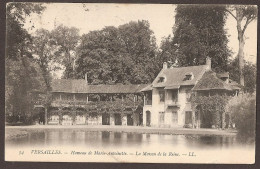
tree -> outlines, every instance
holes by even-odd
[[[255,92],[256,88],[256,82],[257,72],[256,65],[249,62],[245,62],[243,70],[244,78],[244,86],[243,88],[244,92],[251,93]],[[239,82],[240,78],[239,69],[239,60],[237,56],[236,58],[231,61],[230,62],[228,66],[228,70],[230,74],[230,79],[234,80],[235,81]]]
[[[30,35],[29,34],[23,27],[25,20],[26,16],[28,16],[32,13],[34,13],[41,14],[41,13],[45,8],[42,4],[28,3],[9,3],[7,4],[6,15],[6,26],[7,34],[6,39],[7,37],[6,50],[6,59],[16,59],[19,57],[23,57],[24,55],[29,56],[29,52],[27,52],[25,48],[26,44],[30,43],[31,39]]]
[[[246,139],[245,141],[254,141],[255,139],[256,116],[256,97],[255,93],[251,94],[245,93],[247,94],[242,94],[237,97],[233,97],[227,102],[226,109],[231,115],[232,118],[231,118],[235,125],[238,130],[238,134]]]
[[[257,8],[256,6],[248,5],[232,5],[234,6],[227,7],[226,10],[236,21],[237,23],[237,27],[239,46],[238,54],[239,66],[240,83],[243,87],[245,84],[243,83],[245,83],[243,71],[244,67],[244,54],[245,36],[245,32],[248,26],[252,21],[256,20],[257,16]],[[245,22],[243,26],[242,25],[243,20]]]
[[[6,95],[5,99],[6,103],[6,112],[15,115],[25,115],[29,112],[30,104],[29,95],[31,91],[40,87],[42,83],[38,77],[37,65],[33,63],[32,57],[30,49],[31,41],[31,36],[23,27],[24,22],[26,17],[33,13],[40,14],[44,9],[43,4],[25,3],[8,3],[6,12],[7,36],[6,34],[7,41],[6,45],[5,68],[5,79]]]
[[[33,37],[33,43],[32,50],[34,61],[38,64],[40,69],[41,69],[42,76],[44,80],[46,88],[46,89],[50,91],[51,85],[50,86],[51,81],[51,77],[50,73],[60,68],[57,63],[57,60],[60,59],[58,55],[57,57],[55,54],[58,50],[57,46],[55,45],[56,43],[51,34],[48,30],[42,29],[39,30],[38,29]]]
[[[215,5],[178,5],[176,9],[175,23],[175,27],[173,29],[174,36],[172,40],[173,45],[171,45],[176,47],[177,62],[179,66],[190,66],[204,64],[207,56],[211,57],[212,61],[212,67],[215,71],[220,72],[227,70],[227,62],[230,55],[230,51],[227,45],[228,41],[224,27],[226,19],[225,6]]]
[[[79,35],[79,29],[72,27],[71,28],[61,25],[58,26],[58,27],[54,29],[51,33],[53,38],[55,41],[58,48],[59,48],[55,55],[58,56],[60,63],[65,66],[64,77],[65,78],[74,78],[75,62],[76,58],[75,57],[75,49],[78,44],[80,36]]]
[[[158,61],[159,65],[161,65],[165,62],[168,62],[168,65],[171,66],[176,64],[177,58],[176,52],[177,48],[177,47],[173,45],[172,41],[172,37],[171,36],[167,36],[169,37],[166,37],[162,40],[160,48],[158,54]]]
[[[78,75],[77,78],[83,78],[86,72],[88,75],[88,81],[93,84],[106,84],[123,83],[125,84],[130,83],[134,84],[151,82],[158,72],[156,60],[156,50],[155,39],[147,21],[139,21],[137,22],[132,22],[122,25],[117,28],[115,27],[106,27],[99,31],[92,31],[89,33],[82,36],[80,44],[77,51],[76,71]]]

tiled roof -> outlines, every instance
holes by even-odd
[[[151,91],[152,89],[152,85],[150,84],[148,85],[139,91],[143,92],[146,91]]]
[[[194,91],[203,90],[234,90],[234,89],[231,84],[228,84],[222,80],[218,78],[215,72],[211,71],[206,71],[208,72],[205,72],[201,79],[198,82],[194,87],[193,89]]]
[[[201,65],[199,66],[180,67],[174,67],[166,69],[162,69],[161,71],[152,83],[153,87],[169,87],[173,85],[177,85],[181,86],[188,85],[195,85],[197,82],[202,76],[207,69],[209,67],[206,65]],[[186,75],[193,75],[191,80],[184,79],[188,76]],[[160,79],[160,77],[165,77],[165,78],[164,82],[158,82]]]
[[[54,79],[52,82],[52,92],[57,92],[76,93],[136,93],[140,92],[140,90],[147,86],[147,84],[143,84],[133,85],[135,84],[127,85],[120,84],[112,85],[87,85],[86,81],[82,79]]]
[[[240,90],[243,86],[242,86],[236,82],[230,79],[229,80],[230,82],[229,83],[235,91],[236,88],[236,90]]]

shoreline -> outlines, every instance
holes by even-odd
[[[119,132],[135,133],[152,134],[162,134],[183,135],[208,135],[229,136],[235,136],[237,133],[237,131],[232,129],[220,130],[222,129],[208,129],[202,128],[198,129],[180,128],[162,128],[154,127],[132,126],[101,126],[79,125],[71,126],[49,125],[33,125],[31,126],[6,126],[5,129],[5,138],[7,138],[9,134],[7,133],[13,133],[15,131],[19,132],[17,131],[27,132],[26,130],[30,131],[31,130],[72,130],[79,129],[77,130],[98,131]]]

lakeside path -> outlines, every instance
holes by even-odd
[[[39,130],[77,130],[98,131],[104,131],[119,132],[138,133],[161,134],[165,134],[184,135],[209,135],[232,136],[236,135],[237,131],[236,130],[232,130],[210,129],[199,129],[177,128],[157,128],[153,127],[133,126],[104,126],[76,125],[71,126],[51,125],[33,125],[31,126],[6,126],[6,134],[6,138],[10,136],[11,133],[11,135],[15,135],[15,133],[19,133],[20,131]]]

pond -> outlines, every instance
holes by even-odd
[[[137,150],[144,151],[168,151],[183,152],[194,151],[198,153],[205,151],[209,151],[212,153],[221,152],[225,154],[228,153],[234,153],[246,151],[254,152],[254,143],[247,144],[235,136],[223,136],[201,135],[179,135],[157,134],[150,134],[132,133],[120,132],[98,131],[89,131],[85,129],[27,129],[29,130],[22,130],[28,132],[28,135],[24,137],[11,139],[6,141],[6,149],[11,148],[15,149],[23,147],[32,149],[37,147],[46,148],[52,147],[59,148],[69,148],[73,147],[73,149],[82,150],[88,149],[89,150],[121,150],[133,152]]]

